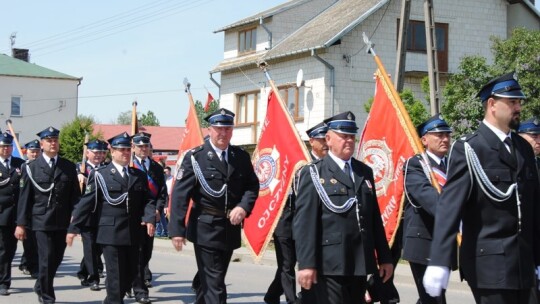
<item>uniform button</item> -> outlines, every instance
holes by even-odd
[[[358,217],[362,220],[365,218],[362,216]]]
[[[484,253],[484,249],[482,247],[480,250],[481,255],[482,254]]]
[[[359,230],[363,233],[365,233],[365,229],[363,228],[362,228]]]
[[[417,236],[421,236],[421,234],[419,233],[417,233]]]
[[[518,195],[519,199],[522,199],[522,194],[520,194]]]

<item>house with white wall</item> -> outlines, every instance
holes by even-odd
[[[257,142],[265,115],[267,98],[270,89],[267,79],[258,67],[258,63],[263,61],[268,64],[268,71],[285,101],[303,139],[308,139],[304,131],[326,118],[338,113],[349,110],[356,114],[358,124],[362,126],[367,114],[362,106],[373,95],[375,86],[373,75],[377,67],[371,55],[366,54],[362,36],[364,32],[370,37],[378,54],[390,74],[394,72],[396,63],[398,34],[402,0],[292,0],[219,29],[215,33],[224,33],[224,59],[210,71],[211,76],[220,75],[220,105],[236,113],[236,127],[232,142],[241,145],[253,144]],[[468,55],[480,55],[492,61],[490,37],[508,38],[514,28],[521,27],[540,30],[540,13],[529,0],[455,0],[451,1],[433,0],[437,39],[437,53],[441,89],[451,74],[457,72],[461,58]],[[421,81],[428,73],[425,34],[423,1],[412,0],[406,58],[404,87],[412,90],[417,98],[426,100],[421,88]],[[303,70],[303,86],[296,86],[297,72]]]
[[[78,109],[78,88],[82,79],[59,72],[28,62],[27,51],[25,56],[16,58],[0,53],[0,110],[1,130],[7,130],[5,123],[8,119],[12,121],[12,125],[21,145],[37,138],[36,134],[50,125],[59,129],[63,124],[71,121],[76,118]]]

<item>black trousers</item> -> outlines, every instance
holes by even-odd
[[[409,262],[410,267],[415,283],[418,292],[419,298],[422,304],[446,304],[445,293],[446,290],[443,289],[440,296],[436,297],[431,297],[425,290],[423,283],[423,279],[427,266],[427,265],[420,264],[411,262]]]
[[[353,304],[366,303],[364,298],[366,289],[366,276],[330,276],[318,275],[318,283],[313,285],[317,299],[317,303],[322,304]]]
[[[20,262],[19,268],[22,272],[22,270],[26,269],[32,274],[37,274],[39,269],[38,268],[38,261],[37,244],[34,231],[27,227],[26,230],[26,238],[22,242],[24,251],[21,257]]]
[[[149,262],[151,258],[153,249],[154,237],[149,237],[145,229],[141,234],[140,238],[141,242],[139,246],[139,254],[138,269],[136,277],[135,277],[132,285],[135,298],[138,299],[145,297],[148,297],[149,293],[148,289],[144,283],[145,280],[151,280],[151,273],[149,269]],[[147,278],[149,272],[150,274],[150,279]]]
[[[66,246],[66,238],[67,230],[58,230],[56,231],[35,231],[38,253],[39,274],[34,287],[35,292],[42,297],[44,303],[54,303],[56,299],[55,296],[53,284],[55,275],[63,259]]]
[[[296,262],[295,245],[292,237],[282,237],[274,235],[274,241],[277,264],[277,268],[275,276],[268,289],[264,298],[266,303],[279,304],[281,295],[284,294],[288,304],[295,303],[296,299],[295,267]]]
[[[139,255],[138,245],[132,246],[118,246],[101,244],[106,265],[107,265],[107,278],[106,289],[107,295],[103,303],[114,304],[122,304],[125,293],[129,290],[134,279],[137,274]]]
[[[487,289],[471,288],[474,297],[477,304],[510,304],[508,303],[517,304],[534,304],[538,303],[536,296],[536,289],[509,290],[507,289]]]
[[[196,300],[195,304],[225,304],[227,299],[227,294],[225,282],[225,278],[233,251],[231,250],[221,250],[205,247],[194,243],[195,254],[198,268],[198,274],[201,286],[197,291]]]
[[[83,258],[81,262],[80,269],[77,275],[80,279],[86,279],[90,283],[99,283],[100,279],[99,277],[100,267],[103,272],[103,264],[100,256],[102,253],[101,247],[96,242],[97,232],[97,228],[85,227],[81,231],[80,235],[81,235],[83,246]]]
[[[16,251],[17,245],[17,240],[14,235],[15,230],[15,226],[0,226],[0,288],[10,289],[11,284],[11,267],[14,256]]]

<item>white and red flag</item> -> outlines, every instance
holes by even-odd
[[[310,159],[309,154],[287,110],[273,90],[269,95],[266,115],[257,146],[252,157],[252,162],[260,184],[259,196],[249,217],[244,220],[244,234],[247,245],[255,256],[255,260],[260,260],[276,226],[281,214],[285,202],[288,197],[292,181],[296,171]]]
[[[204,111],[207,112],[208,112],[208,111],[210,107],[211,103],[215,101],[214,97],[212,96],[210,92],[208,92],[207,95],[207,99],[204,107]]]
[[[392,86],[387,77],[382,77],[381,70],[376,71],[376,88],[374,100],[361,136],[358,149],[358,159],[370,166],[373,170],[378,201],[387,239],[390,245],[393,244],[396,231],[399,226],[402,212],[404,199],[403,166],[406,160],[420,151],[416,145],[417,135],[416,131],[406,120],[410,121],[408,114],[404,109],[400,96],[391,92]]]

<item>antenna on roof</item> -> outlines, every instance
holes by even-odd
[[[14,32],[10,35],[10,49],[12,50],[15,43],[16,35],[18,33]]]

